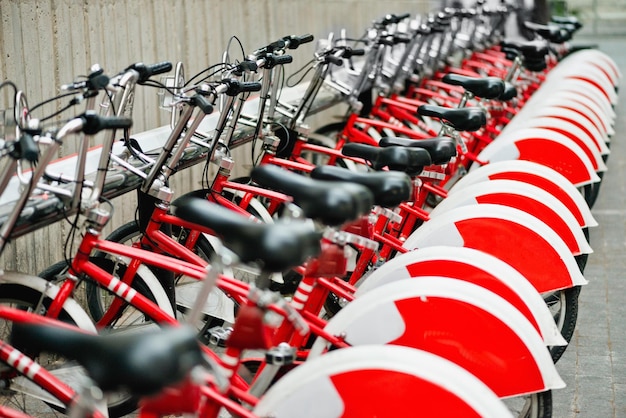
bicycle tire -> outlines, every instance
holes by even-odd
[[[203,320],[204,324],[199,329],[200,339],[204,344],[208,344],[209,338],[209,330],[214,327],[222,326],[225,322],[223,319],[206,314],[205,313]],[[212,256],[214,249],[207,238],[203,234],[198,238],[194,251],[204,259],[208,261]],[[236,312],[237,308],[235,303],[233,317],[236,316]],[[184,285],[184,283],[177,282],[177,285]]]
[[[63,407],[61,402],[57,401],[59,405],[27,393],[39,387],[34,383],[28,383],[25,378],[16,377],[10,368],[1,368],[0,377],[6,386],[0,392],[0,404],[33,415],[42,416],[44,408],[46,416],[56,416],[58,412],[64,416],[67,405]],[[32,311],[39,306],[41,310],[37,313],[44,314],[53,299],[48,291],[50,286],[31,286],[22,279],[18,282],[11,282],[3,281],[0,285],[0,304],[12,306],[21,309]],[[84,311],[72,300],[65,303],[58,317],[61,321],[72,324],[91,332],[95,332],[95,328]],[[42,366],[47,369],[51,367],[59,369],[62,360],[58,357],[45,354],[28,353],[28,347],[15,347],[30,355]],[[0,339],[7,342],[10,337],[10,325],[8,321],[0,320]],[[26,389],[11,390],[11,383],[27,385]],[[85,328],[85,318],[92,325]]]
[[[274,216],[280,217],[286,207],[279,205],[275,213],[270,213],[267,208],[270,202],[262,196],[251,198],[245,210],[255,218],[265,223],[274,223]],[[249,266],[242,265],[233,268],[228,272],[230,276],[249,284],[253,283],[264,288],[267,283],[264,284],[258,283],[259,271]],[[270,288],[277,290],[281,289],[285,283],[285,274],[274,272],[269,284]],[[237,192],[225,188],[222,192],[222,196],[239,205],[243,196]],[[234,183],[245,184],[249,184],[251,181],[250,177],[239,177],[229,180]],[[208,256],[214,253],[213,246],[205,234],[205,247],[211,253],[204,252]],[[210,193],[205,188],[201,193]]]
[[[122,243],[127,243],[132,240],[138,239],[142,234],[139,226],[134,220],[121,226],[117,229],[107,236],[106,240]],[[204,343],[208,342],[207,331],[215,326],[219,326],[224,324],[224,319],[207,315],[205,315],[202,324],[197,324],[200,338]],[[193,251],[209,262],[211,256],[214,252],[213,248],[206,237],[200,236]],[[101,304],[102,290],[99,286],[92,286],[87,288],[90,293],[88,297],[94,305]],[[187,308],[182,303],[177,303],[176,310],[176,315],[178,319],[182,321]],[[184,239],[186,233],[179,231],[173,231],[173,235],[180,239]],[[175,281],[176,285],[183,285],[187,282],[184,277],[178,277]],[[191,279],[191,283],[196,282],[196,279]]]
[[[94,282],[87,280],[85,288],[86,296],[85,300],[89,313],[95,321],[101,319],[105,311],[103,300],[111,295],[108,291],[102,292],[103,288]],[[132,286],[136,291],[149,299],[165,311],[173,315],[170,303],[163,289],[147,283],[140,275],[133,280]],[[118,320],[113,327],[118,330],[130,330],[134,329],[133,325],[140,321],[139,326],[145,326],[151,320],[138,311],[134,311],[127,303],[118,316]],[[129,395],[121,394],[118,398],[108,403],[108,411],[109,417],[114,418],[125,416],[137,409],[138,398]],[[68,267],[64,260],[50,266],[38,274],[40,277],[48,281],[53,282],[64,275]],[[113,271],[115,264],[112,260],[101,257],[91,257],[91,261],[108,271]],[[127,318],[129,322],[122,322],[122,315]],[[123,265],[118,266],[124,270]],[[124,274],[121,269],[119,274]]]
[[[581,288],[579,285],[574,287],[543,295],[545,301],[552,313],[558,329],[565,340],[569,343],[573,336],[577,320],[578,308],[578,299]],[[568,346],[550,346],[549,350],[554,363],[558,361],[565,351]],[[551,304],[559,304],[558,309],[552,309]],[[558,294],[558,299],[554,297]]]
[[[107,241],[129,244],[132,239],[138,237],[139,226],[136,221],[131,221],[121,226],[109,234],[106,238]],[[102,288],[92,281],[86,282],[86,289],[90,310],[98,314],[97,319],[101,318],[105,309],[101,306],[102,299],[100,295]],[[152,272],[152,277],[144,279],[140,274],[138,285],[139,286],[146,286],[143,288],[152,288],[144,281],[151,279],[160,283],[158,279],[158,273],[154,272],[150,266],[147,266],[147,271],[142,275],[146,276]],[[96,258],[105,255],[102,253],[95,253]],[[163,288],[164,294],[169,297]],[[152,290],[153,296],[156,291]],[[136,288],[140,291],[140,287]],[[161,303],[157,304],[161,307]],[[151,300],[155,301],[156,298]]]
[[[134,280],[132,286],[135,290],[155,303],[166,312],[173,316],[173,312],[169,303],[165,303],[167,296],[163,290],[152,281],[152,284],[148,284],[146,276],[148,273],[143,272],[144,277],[138,275]],[[85,303],[93,320],[97,321],[101,319],[106,309],[102,302],[102,296],[96,296],[95,293],[100,293],[104,289],[99,285],[92,281],[86,281],[85,286]],[[53,282],[63,277],[68,268],[67,263],[63,260],[52,265],[39,273],[38,276],[48,281]],[[113,269],[112,260],[100,257],[91,257],[90,260],[104,269],[108,271]],[[111,294],[107,290],[106,294]],[[120,268],[124,268],[122,264]]]
[[[307,137],[307,142],[311,144],[332,149],[336,148],[336,142],[345,126],[345,122],[336,122],[320,127]],[[303,152],[302,157],[309,161],[316,166],[327,165],[328,161],[324,154],[311,152]],[[338,158],[335,163],[336,166],[349,169],[353,171],[359,171],[358,167],[359,165],[350,160]]]
[[[553,410],[552,397],[552,392],[549,390],[543,392],[535,393],[523,396],[504,399],[504,402],[509,408],[516,418],[551,418]]]
[[[339,122],[336,122],[321,126],[313,132],[318,135],[322,135],[329,138],[335,141],[339,134],[344,128],[346,124],[343,120]]]
[[[588,184],[578,188],[580,192],[583,196],[585,201],[590,209],[593,208],[599,194],[600,187],[600,183]]]

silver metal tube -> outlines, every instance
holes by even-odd
[[[255,138],[262,138],[263,131],[264,118],[266,103],[271,86],[271,80],[272,70],[264,67],[263,72],[262,87],[260,92],[258,112],[258,116],[257,125],[255,131]]]
[[[170,155],[171,151],[180,137],[183,130],[192,116],[194,108],[193,106],[187,106],[183,113],[178,120],[177,124],[170,134],[162,151],[143,183],[141,187],[142,192],[147,193],[150,189],[160,171],[161,168]]]
[[[191,125],[188,129],[183,135],[181,139],[178,143],[175,151],[170,159],[164,167],[162,173],[166,181],[173,172],[179,161],[185,151],[186,146],[196,130],[204,118],[205,114],[202,109],[198,108],[196,114]]]
[[[325,79],[330,67],[330,63],[325,65],[318,65],[311,81],[308,86],[306,91],[296,111],[291,119],[290,129],[295,129],[298,124],[303,122],[306,117],[315,98]]]
[[[44,174],[47,167],[56,156],[62,140],[66,136],[72,133],[79,132],[82,128],[84,123],[82,118],[75,118],[66,123],[58,132],[56,136],[56,141],[52,141],[40,159],[37,168],[32,172],[30,181],[23,190],[16,202],[12,211],[0,229],[0,253],[1,253],[10,237],[10,235],[16,224],[24,207],[33,191],[37,186],[38,181]]]
[[[76,181],[74,184],[74,197],[70,204],[70,210],[76,209],[82,197],[83,183],[85,173],[87,152],[89,148],[89,137],[81,133],[79,140],[79,146],[77,156],[77,160],[75,177]],[[86,103],[86,110],[93,110],[95,106],[95,96],[87,98]]]
[[[85,200],[85,205],[89,207],[97,202],[103,189],[110,160],[110,155],[114,143],[117,130],[112,130],[105,135],[103,143],[93,188],[89,198]],[[140,76],[138,72],[134,70],[129,70],[122,75],[118,83],[119,87],[123,89],[123,93],[116,93],[113,102],[113,106],[116,111],[116,116],[123,116],[132,117],[132,112],[134,101],[134,92],[136,83]],[[83,177],[76,177],[80,179]]]

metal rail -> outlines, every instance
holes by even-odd
[[[68,208],[61,200],[54,196],[42,194],[31,198],[21,214],[17,224],[11,235],[11,240],[52,224],[76,213],[77,208]],[[142,178],[130,171],[112,162],[110,165],[102,192],[103,197],[110,199],[120,196],[136,189],[141,185]],[[158,150],[165,141],[171,131],[171,127],[167,125],[162,127],[132,135],[146,153]],[[175,171],[182,170],[206,161],[208,149],[197,144],[189,144]],[[336,91],[329,89],[322,89],[312,106],[310,114],[314,114],[327,109],[341,102],[341,95]],[[16,185],[9,184],[0,202],[0,225],[4,223],[8,214],[19,194]],[[240,147],[251,142],[255,131],[253,127],[239,124],[230,143],[230,148]],[[281,101],[292,104],[297,102],[305,91],[307,82],[293,88],[285,88],[281,94]],[[100,147],[89,151],[85,180],[93,180],[98,159],[101,152]],[[199,131],[211,132],[217,121],[219,112],[206,117],[200,126]],[[74,170],[75,157],[66,157],[51,164],[52,167],[67,167],[66,173]],[[118,155],[123,152],[124,147],[115,145],[112,153]],[[254,107],[256,99],[251,99],[249,105]],[[15,199],[10,198],[14,195]]]

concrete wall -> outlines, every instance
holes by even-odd
[[[582,34],[587,35],[620,36],[626,35],[626,2],[623,0],[559,0],[567,11],[578,16],[585,25],[581,32]]]
[[[346,28],[350,36],[359,36],[371,21],[388,13],[424,13],[432,6],[427,0],[397,1],[365,0],[153,0],[0,0],[0,80],[11,80],[26,93],[31,106],[58,93],[59,86],[87,73],[92,64],[99,63],[110,75],[135,62],[183,61],[188,76],[219,61],[231,36],[237,35],[247,52],[285,35],[311,33],[317,38],[326,37],[329,32]],[[69,229],[67,223],[61,222],[18,239],[5,250],[0,266],[35,274],[56,260],[62,259],[64,241]],[[134,129],[138,132],[166,124],[169,114],[158,109],[156,91],[144,88],[136,97]],[[135,203],[132,193],[115,200],[116,211],[110,227],[115,227],[133,218]],[[182,192],[199,186],[198,171],[193,169],[176,175],[173,187],[176,192]],[[313,50],[310,46],[297,54],[292,68],[297,69],[307,61]],[[36,117],[50,113],[66,103],[62,102],[44,107]],[[63,156],[75,152],[76,144],[64,144]],[[0,109],[8,107],[6,91],[0,93]],[[241,54],[234,43],[231,49],[233,58]]]

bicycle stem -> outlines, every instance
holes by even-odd
[[[144,180],[140,190],[144,193],[148,193],[151,189],[155,188],[157,189],[166,183],[160,184],[156,188],[154,184],[157,177],[160,173],[161,168],[169,157],[171,152],[182,133],[185,127],[193,115],[194,107],[188,104],[179,118],[175,127],[171,132],[166,142],[163,147],[163,151],[162,151]]]
[[[20,215],[33,191],[37,187],[37,183],[43,176],[47,167],[53,160],[56,157],[64,137],[72,133],[79,132],[83,125],[83,120],[80,118],[75,118],[64,125],[57,134],[55,139],[51,141],[46,151],[40,159],[36,169],[32,172],[30,180],[27,184],[23,184],[24,188],[16,202],[12,211],[0,229],[0,252],[3,250],[10,237],[12,231],[19,219]]]
[[[121,95],[118,91],[114,96],[112,105],[113,109],[117,109],[116,116],[125,116],[130,117],[132,113],[134,101],[134,91],[140,75],[136,70],[130,69],[122,74],[119,78],[119,82],[115,84],[124,92]],[[116,131],[112,130],[105,138],[103,143],[95,179],[91,194],[83,203],[84,208],[90,208],[98,202],[103,189],[110,160],[110,156],[115,138]]]

